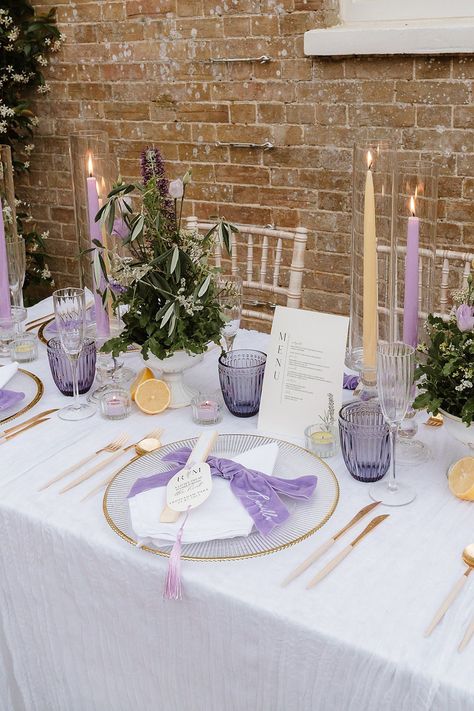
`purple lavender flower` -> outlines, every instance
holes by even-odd
[[[464,332],[474,330],[474,306],[470,306],[466,304],[461,304],[456,310],[456,318],[458,327],[460,331]]]
[[[162,199],[163,211],[170,225],[174,225],[176,220],[175,216],[173,202],[169,195],[169,182],[166,177],[164,162],[161,153],[158,148],[152,147],[146,147],[141,153],[140,161],[141,165],[141,170],[144,186],[153,178],[155,178],[158,191]]]

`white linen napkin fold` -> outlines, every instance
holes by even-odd
[[[205,502],[190,512],[183,531],[182,543],[190,543],[249,535],[254,525],[253,519],[231,491],[230,482],[214,475],[212,493]],[[158,543],[173,543],[183,520],[182,514],[176,523],[162,523],[158,520],[166,502],[166,486],[140,493],[129,500],[129,506],[132,526],[138,538],[139,545],[151,541]],[[277,443],[269,443],[232,458],[232,460],[252,469],[272,475],[279,451]]]
[[[13,362],[0,368],[0,389],[4,387],[13,377],[16,373],[18,369],[18,362]]]

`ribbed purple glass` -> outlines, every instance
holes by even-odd
[[[47,350],[50,367],[53,379],[56,385],[62,394],[68,396],[73,396],[72,373],[70,363],[65,353],[62,348],[59,338],[54,337],[49,340],[47,346]],[[85,339],[83,347],[78,360],[78,386],[79,394],[83,394],[89,391],[93,383],[95,377],[96,357],[96,345],[94,339]]]
[[[222,354],[219,359],[218,368],[221,388],[225,403],[230,412],[237,417],[250,417],[258,413],[260,405],[261,394],[265,367],[267,357],[265,353],[254,350],[234,350]]]
[[[365,482],[373,482],[382,478],[388,470],[390,463],[390,448],[389,429],[378,403],[357,401],[343,406],[339,413],[339,429],[341,448],[344,460],[349,473],[357,480]]]

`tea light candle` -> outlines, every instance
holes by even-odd
[[[196,424],[200,424],[204,425],[209,424],[215,424],[221,420],[222,416],[222,406],[215,392],[208,395],[200,393],[191,400],[193,420]]]
[[[117,420],[126,418],[130,414],[131,406],[130,396],[127,390],[120,388],[110,389],[109,389],[104,392],[100,401],[101,413],[105,418],[110,419]]]
[[[333,442],[334,438],[331,432],[325,431],[318,431],[311,434],[311,439],[315,444],[319,445],[323,444],[328,444]]]
[[[36,359],[38,352],[36,335],[28,333],[24,333],[15,337],[10,346],[10,350],[12,359],[19,362],[30,362]]]

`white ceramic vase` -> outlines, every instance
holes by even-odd
[[[443,416],[446,429],[449,434],[459,441],[467,445],[472,449],[474,449],[474,423],[468,426],[458,417],[450,414],[445,411],[440,409],[440,411]]]
[[[197,392],[183,382],[183,376],[185,371],[202,361],[204,354],[190,354],[185,351],[177,351],[170,356],[163,360],[159,359],[149,351],[147,363],[152,369],[161,370],[161,379],[168,384],[171,393],[170,408],[181,408],[190,405],[191,399]]]

